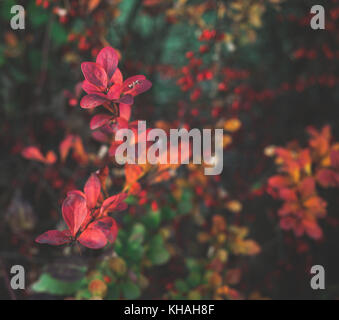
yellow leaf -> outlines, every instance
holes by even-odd
[[[224,129],[230,132],[234,132],[238,130],[241,126],[241,124],[240,120],[236,118],[231,118],[233,119],[226,120],[224,125]]]

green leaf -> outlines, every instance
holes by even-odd
[[[123,294],[126,299],[136,299],[140,296],[141,292],[138,286],[132,282],[130,280],[122,285],[122,290]]]
[[[188,276],[187,281],[191,288],[198,286],[201,282],[202,278],[200,273],[196,272],[193,272]]]
[[[185,214],[189,213],[192,209],[193,208],[192,201],[192,194],[191,190],[188,189],[184,189],[182,194],[180,204],[179,202],[178,209],[181,214]]]
[[[165,207],[161,209],[161,213],[162,217],[166,220],[170,220],[174,218],[176,216],[176,212],[169,207]]]
[[[140,223],[136,223],[133,227],[129,238],[128,241],[129,242],[136,242],[141,244],[143,242],[145,234],[145,227]]]
[[[175,287],[178,291],[182,293],[188,291],[189,289],[186,283],[182,280],[176,280],[175,283]]]
[[[138,15],[135,21],[135,29],[145,38],[151,35],[154,30],[154,26],[153,19],[148,15]]]
[[[146,226],[146,227],[150,228],[155,229],[159,227],[161,221],[161,217],[160,212],[159,210],[155,211],[154,212],[151,208],[143,218],[143,221]]]
[[[26,81],[27,79],[27,74],[26,74],[19,69],[21,68],[17,68],[15,67],[9,66],[9,71],[12,77],[14,78],[17,83],[21,83]]]
[[[92,295],[88,289],[86,289],[78,291],[78,293],[76,295],[76,299],[89,299],[93,296]]]
[[[129,242],[127,246],[127,250],[124,252],[122,253],[124,254],[131,259],[131,260],[136,261],[140,260],[142,257],[144,252],[144,248],[141,243],[135,242]]]
[[[123,201],[126,203],[130,205],[136,204],[137,202],[137,198],[135,196],[131,195],[130,195]]]
[[[259,181],[255,182],[253,185],[252,183],[251,190],[252,191],[254,191],[260,189],[262,187],[263,183],[262,181]]]
[[[148,253],[148,257],[154,265],[160,265],[164,264],[169,260],[170,256],[169,252],[167,250],[164,245],[163,240],[163,239],[160,235],[156,235],[152,240],[150,244],[150,247]]]
[[[116,300],[120,298],[120,289],[119,285],[113,284],[115,285],[109,286],[108,291],[106,298],[110,300]]]
[[[136,1],[135,0],[131,0],[129,1],[121,1],[119,4],[120,15],[116,18],[116,21],[120,24],[124,24],[127,20],[132,10],[135,5]]]
[[[164,264],[169,260],[170,256],[169,252],[163,247],[153,248],[149,253],[149,257],[153,264],[156,265],[160,265]]]
[[[12,6],[14,6],[16,4],[14,0],[8,0],[6,1],[1,1],[0,6],[0,14],[2,19],[8,21],[15,15],[10,13]]]
[[[201,269],[201,265],[200,267],[199,261],[198,263],[195,259],[191,258],[187,258],[185,261],[186,266],[191,272],[196,271],[200,271]]]
[[[67,282],[58,280],[54,278],[49,274],[48,273],[44,273],[40,276],[39,280],[32,285],[32,290],[35,292],[43,292],[52,294],[57,295],[69,295],[74,293],[78,290],[79,290],[82,284],[83,280],[81,279],[74,282]]]
[[[56,22],[53,22],[51,28],[51,37],[53,41],[53,43],[57,46],[59,46],[67,42],[67,33],[63,26]]]
[[[43,7],[36,6],[34,2],[31,2],[31,3],[26,11],[30,22],[30,26],[31,24],[33,28],[37,28],[39,27],[48,21],[48,16],[47,11],[42,8]]]
[[[31,48],[28,52],[28,56],[30,63],[31,67],[36,71],[40,70],[41,66],[42,59],[42,55],[41,51],[35,48]]]

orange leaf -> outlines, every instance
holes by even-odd
[[[91,12],[92,11],[100,4],[101,0],[89,0],[88,3],[88,12]]]

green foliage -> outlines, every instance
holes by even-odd
[[[155,235],[151,240],[149,245],[149,249],[147,254],[153,265],[161,265],[165,263],[169,260],[170,256],[169,252],[167,250],[164,245],[164,241],[161,235]]]
[[[184,189],[182,194],[181,199],[178,205],[178,212],[181,214],[185,214],[189,213],[192,209],[193,205],[192,202],[193,196],[192,191],[186,188],[187,189]]]
[[[34,292],[41,293],[47,293],[55,295],[69,295],[73,294],[78,290],[79,290],[84,280],[82,279],[76,281],[70,282],[66,281],[62,281],[52,277],[49,273],[44,273],[40,276],[39,280],[32,285],[32,289]]]
[[[157,229],[159,226],[161,222],[161,212],[158,210],[154,211],[150,208],[142,219],[143,222],[146,228],[155,229]]]
[[[51,37],[53,41],[53,43],[56,47],[61,46],[61,45],[66,43],[67,39],[67,32],[63,26],[56,22],[53,22],[51,26]]]
[[[29,24],[30,25],[35,29],[41,28],[43,25],[47,23],[49,18],[48,13],[47,11],[42,8],[35,5],[34,2],[35,1],[31,1],[28,7],[26,12],[27,12]]]
[[[127,283],[122,284],[122,290],[123,296],[127,299],[136,299],[140,296],[141,292],[139,287],[137,285],[130,281],[126,282]]]

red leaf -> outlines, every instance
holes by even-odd
[[[316,240],[318,240],[322,238],[323,234],[322,230],[316,222],[317,221],[303,219],[302,223],[303,225],[307,234],[312,238]]]
[[[89,94],[83,97],[80,102],[80,106],[83,108],[88,108],[86,109],[94,108],[98,106],[103,104],[104,102],[108,101],[106,95],[98,93],[94,94]]]
[[[100,229],[96,228],[88,228],[79,236],[78,240],[81,244],[89,248],[94,249],[99,249],[103,247],[107,244],[107,239],[105,235]]]
[[[124,129],[128,128],[128,122],[125,118],[119,117],[117,118],[116,119],[116,123],[117,121],[116,128],[117,130]]]
[[[111,115],[103,114],[97,114],[91,119],[90,124],[90,128],[93,130],[97,129],[103,126],[109,122],[112,118],[112,116]]]
[[[85,80],[82,83],[82,87],[85,92],[89,94],[93,93],[97,93],[101,91],[98,87],[92,84],[89,81]]]
[[[311,177],[308,177],[304,178],[299,186],[299,190],[301,194],[302,197],[305,198],[312,196],[315,192],[315,182],[313,178]]]
[[[97,174],[103,188],[104,190],[106,187],[106,182],[107,178],[109,175],[109,170],[108,166],[106,166],[97,171]]]
[[[98,198],[100,194],[101,186],[100,181],[99,179],[95,173],[93,173],[87,181],[85,185],[84,190],[86,197],[87,205],[89,209],[90,209],[94,208],[97,202]]]
[[[99,229],[99,230],[103,232],[109,242],[113,243],[116,239],[118,232],[118,228],[115,220],[111,217],[107,216],[95,221],[94,222],[90,224],[89,228]]]
[[[88,213],[86,202],[86,199],[80,195],[76,193],[70,193],[63,202],[62,207],[62,214],[65,221],[70,231],[72,236],[75,236],[81,225],[85,219]]]
[[[30,146],[23,149],[22,154],[23,157],[27,159],[35,160],[43,162],[45,161],[45,159],[43,155],[38,148],[33,146]]]
[[[59,245],[65,244],[70,242],[70,235],[68,231],[68,230],[63,231],[53,230],[49,230],[37,237],[35,241],[38,243],[42,244]]]
[[[110,83],[117,84],[122,84],[123,82],[123,77],[121,72],[119,68],[117,68],[110,80]]]
[[[336,180],[336,176],[335,172],[329,169],[323,168],[318,171],[316,175],[316,178],[320,185],[325,188],[330,187],[335,187],[337,183],[339,184]]]
[[[129,91],[133,90],[133,88],[137,85],[139,81],[144,80],[147,78],[143,75],[136,75],[131,77],[130,77],[126,79],[123,83],[123,92],[126,93]]]
[[[127,208],[127,204],[123,201],[128,197],[127,193],[119,193],[119,194],[112,196],[106,199],[103,203],[101,207],[101,210],[100,214],[103,214],[114,211],[121,211],[126,209]]]
[[[97,87],[102,91],[106,89],[107,87],[107,83],[108,81],[106,72],[104,68],[100,65],[96,63],[90,62],[82,62],[81,67],[82,71],[85,78],[88,82]]]
[[[297,196],[295,191],[287,188],[283,188],[279,190],[279,195],[282,200],[289,201],[297,201]]]
[[[331,166],[334,168],[335,168],[339,169],[339,151],[337,150],[332,150],[330,153]]]
[[[118,62],[118,56],[115,50],[111,47],[104,47],[99,53],[96,59],[96,63],[102,66],[105,71],[106,71],[108,78],[110,80],[117,68]]]
[[[86,198],[86,196],[82,191],[78,190],[72,190],[68,192],[67,191],[67,196],[69,196],[73,194],[78,195],[84,198]]]
[[[126,119],[128,122],[131,116],[131,105],[122,103],[119,104],[119,109],[120,117]]]
[[[107,135],[103,132],[99,130],[95,131],[93,131],[92,134],[93,139],[94,139],[100,142],[104,143],[108,143],[109,141],[109,139]]]
[[[52,151],[48,151],[45,158],[45,163],[50,164],[54,164],[56,162],[57,158],[54,152]]]
[[[142,176],[143,172],[142,168],[140,166],[132,164],[126,164],[125,166],[125,170],[126,182],[128,185],[132,184],[135,182]]]
[[[123,143],[119,141],[113,141],[111,145],[108,152],[109,154],[109,156],[114,157],[117,149],[119,145],[120,146]]]
[[[107,94],[108,98],[111,100],[118,100],[120,98],[121,92],[121,84],[116,84],[112,86]]]
[[[48,151],[46,155],[46,157],[44,157],[40,150],[36,147],[32,146],[28,147],[26,147],[22,152],[22,156],[27,159],[34,160],[42,162],[46,164],[52,164],[56,162],[57,158],[54,152],[52,151]]]
[[[63,162],[64,162],[67,157],[68,154],[73,144],[73,140],[74,136],[70,134],[68,135],[67,135],[65,139],[60,143],[59,147],[59,151],[62,163]]]
[[[133,99],[132,95],[128,94],[126,95],[125,95],[119,99],[119,102],[122,103],[130,105],[134,103],[134,97]]]
[[[139,75],[141,76],[136,76],[129,78],[125,81],[124,82],[123,86],[123,90],[122,90],[124,94],[129,94],[133,96],[139,95],[140,94],[148,90],[152,87],[152,83],[143,76]]]
[[[279,189],[281,188],[288,187],[290,183],[289,179],[285,177],[280,175],[276,175],[276,176],[269,177],[268,184],[270,187]]]
[[[84,164],[88,162],[88,155],[85,150],[83,145],[81,137],[76,135],[74,138],[73,147],[74,151],[73,155],[76,161],[77,161],[82,164]]]
[[[89,0],[88,3],[88,12],[91,12],[92,11],[100,4],[101,0]]]

